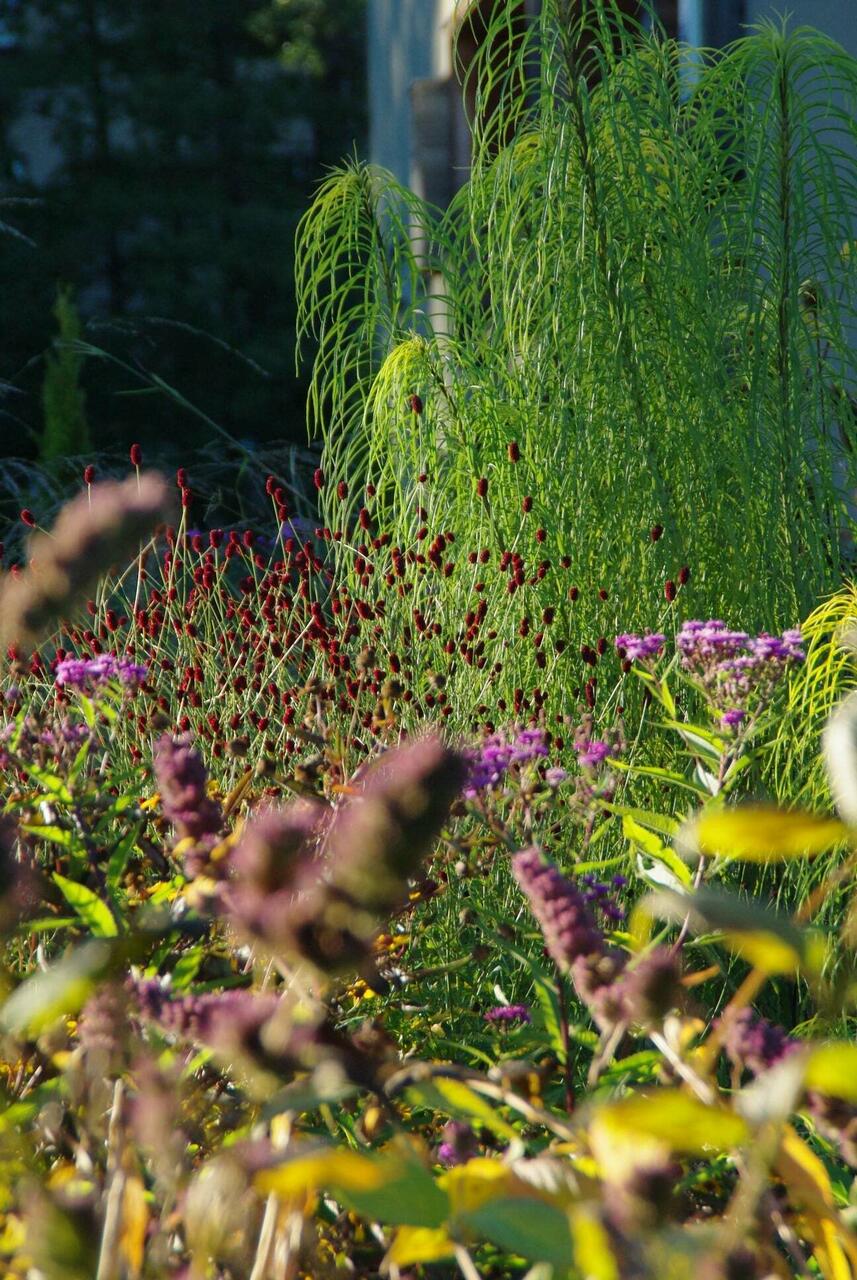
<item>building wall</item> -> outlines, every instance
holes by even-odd
[[[399,180],[406,183],[410,181],[413,158],[412,95],[414,82],[446,77],[450,70],[450,24],[455,0],[368,0],[368,80],[370,104],[370,128],[369,149],[372,162],[392,171]]]
[[[789,4],[773,3],[769,0],[746,0],[746,22],[751,24],[763,18],[777,18],[784,12],[788,12],[792,24],[813,26],[840,42],[852,55],[857,56],[857,0],[789,0]]]
[[[436,203],[444,204],[466,175],[467,144],[458,88],[451,75],[451,38],[456,0],[368,0],[368,79],[370,103],[370,161],[392,171],[396,178]],[[857,0],[770,0],[657,0],[663,22],[691,44],[724,44],[741,34],[742,29],[763,18],[777,18],[786,8],[794,25],[812,25],[829,34],[857,57]],[[535,13],[539,0],[525,0],[526,8]]]

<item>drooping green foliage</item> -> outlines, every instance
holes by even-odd
[[[58,327],[58,335],[53,350],[46,357],[42,397],[44,424],[40,448],[41,460],[48,461],[72,455],[81,455],[92,448],[85,406],[85,394],[80,385],[80,378],[85,359],[75,347],[81,336],[81,325],[70,287],[59,287],[54,311]]]
[[[327,180],[300,228],[298,274],[302,331],[319,339],[310,427],[325,439],[326,517],[332,528],[342,523],[335,482],[362,474],[386,499],[382,518],[403,545],[411,543],[427,507],[430,521],[476,547],[489,536],[500,547],[522,549],[521,498],[533,495],[535,523],[551,525],[546,555],[567,554],[585,597],[580,622],[595,634],[607,625],[595,592],[607,565],[627,624],[655,621],[648,527],[662,523],[665,575],[689,564],[705,611],[739,614],[745,624],[792,623],[839,580],[852,464],[854,357],[848,338],[855,311],[855,162],[848,148],[857,88],[857,63],[821,34],[766,24],[721,53],[686,49],[621,17],[611,5],[547,0],[538,21],[523,30],[517,6],[501,3],[469,72],[469,99],[475,102],[472,176],[446,213],[423,207],[385,175],[355,162]],[[431,584],[415,605],[443,599],[443,585]],[[421,416],[408,409],[413,393],[424,401]],[[508,461],[513,441],[522,460]]]

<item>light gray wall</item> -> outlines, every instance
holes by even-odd
[[[783,0],[779,3],[772,3],[768,0],[746,0],[746,22],[752,23],[766,17],[776,17],[788,12],[794,25],[814,26],[839,42],[852,54],[857,56],[857,0]]]
[[[439,17],[435,0],[370,0],[368,15],[368,76],[370,119],[369,151],[372,162],[391,170],[401,182],[408,184],[411,165],[411,86],[414,80],[430,77],[435,73],[435,47]]]

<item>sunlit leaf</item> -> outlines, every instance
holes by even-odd
[[[107,966],[111,954],[109,946],[103,941],[93,941],[75,950],[47,970],[39,970],[15,989],[0,1012],[0,1025],[10,1032],[35,1036],[52,1025],[61,1017],[75,1015],[83,1006]]]
[[[439,1181],[448,1196],[452,1214],[456,1216],[471,1213],[490,1200],[502,1198],[513,1192],[519,1184],[510,1167],[499,1160],[479,1157],[447,1171]]]
[[[791,811],[768,806],[745,806],[705,811],[684,830],[683,843],[706,856],[720,855],[744,860],[765,862],[816,856],[841,844],[848,838],[848,829],[836,819],[795,810]]]
[[[663,866],[669,874],[670,886],[689,887],[692,882],[692,877],[687,866],[669,846],[665,845],[655,832],[647,829],[627,813],[623,818],[623,835],[649,857]],[[656,882],[663,882],[658,880],[657,869],[648,869],[643,863],[641,871],[644,875],[651,875]]]
[[[598,1107],[594,1112],[593,1125],[605,1133],[653,1139],[677,1153],[700,1154],[706,1151],[728,1150],[746,1141],[749,1132],[744,1120],[731,1111],[705,1103],[679,1089],[664,1089],[640,1093]]]
[[[409,1097],[436,1111],[479,1126],[486,1126],[501,1137],[511,1141],[517,1136],[514,1128],[499,1115],[497,1108],[471,1089],[462,1081],[440,1077],[418,1084],[408,1090]]]
[[[454,1246],[445,1228],[433,1228],[402,1226],[398,1230],[386,1257],[385,1263],[402,1267],[442,1260],[454,1256]]]
[[[641,937],[648,919],[657,918],[681,924],[686,918],[697,935],[716,930],[722,933],[724,943],[769,974],[789,973],[799,967],[816,974],[823,965],[827,954],[827,942],[823,934],[798,927],[791,920],[762,903],[747,900],[713,888],[703,887],[691,895],[664,889],[646,896],[635,908],[632,923]]]
[[[804,1079],[807,1088],[852,1102],[857,1104],[857,1044],[846,1042],[831,1042],[813,1047],[807,1060]]]
[[[118,933],[118,925],[110,909],[92,890],[55,872],[52,877],[63,896],[94,937],[115,937]]]
[[[328,1190],[363,1216],[395,1225],[402,1224],[436,1228],[444,1222],[449,1210],[449,1202],[438,1184],[416,1158],[406,1159],[399,1155],[367,1155],[344,1148],[323,1148],[307,1154],[296,1156],[273,1169],[267,1169],[256,1175],[256,1186],[264,1193],[272,1192],[285,1199],[302,1198],[313,1192]]]
[[[126,1180],[122,1202],[122,1222],[119,1240],[119,1251],[126,1264],[129,1277],[133,1280],[141,1274],[149,1216],[144,1185],[140,1177],[132,1176]]]
[[[573,1238],[573,1258],[580,1280],[619,1280],[620,1273],[607,1231],[593,1207],[582,1205],[572,1210],[570,1219]]]

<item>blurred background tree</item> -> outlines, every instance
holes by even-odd
[[[255,440],[304,439],[303,388],[294,377],[293,239],[296,223],[323,168],[362,143],[365,130],[364,0],[151,0],[0,0],[0,200],[34,196],[39,203],[3,210],[4,217],[31,240],[6,235],[0,241],[0,381],[9,384],[0,400],[0,452],[36,454],[47,433],[42,411],[44,362],[53,345],[58,281],[73,286],[84,340],[120,358],[125,366],[89,359],[83,371],[92,441],[96,448],[123,446],[134,438],[191,448],[207,435],[207,427],[167,397],[146,395],[145,375],[154,374],[236,436]]]

